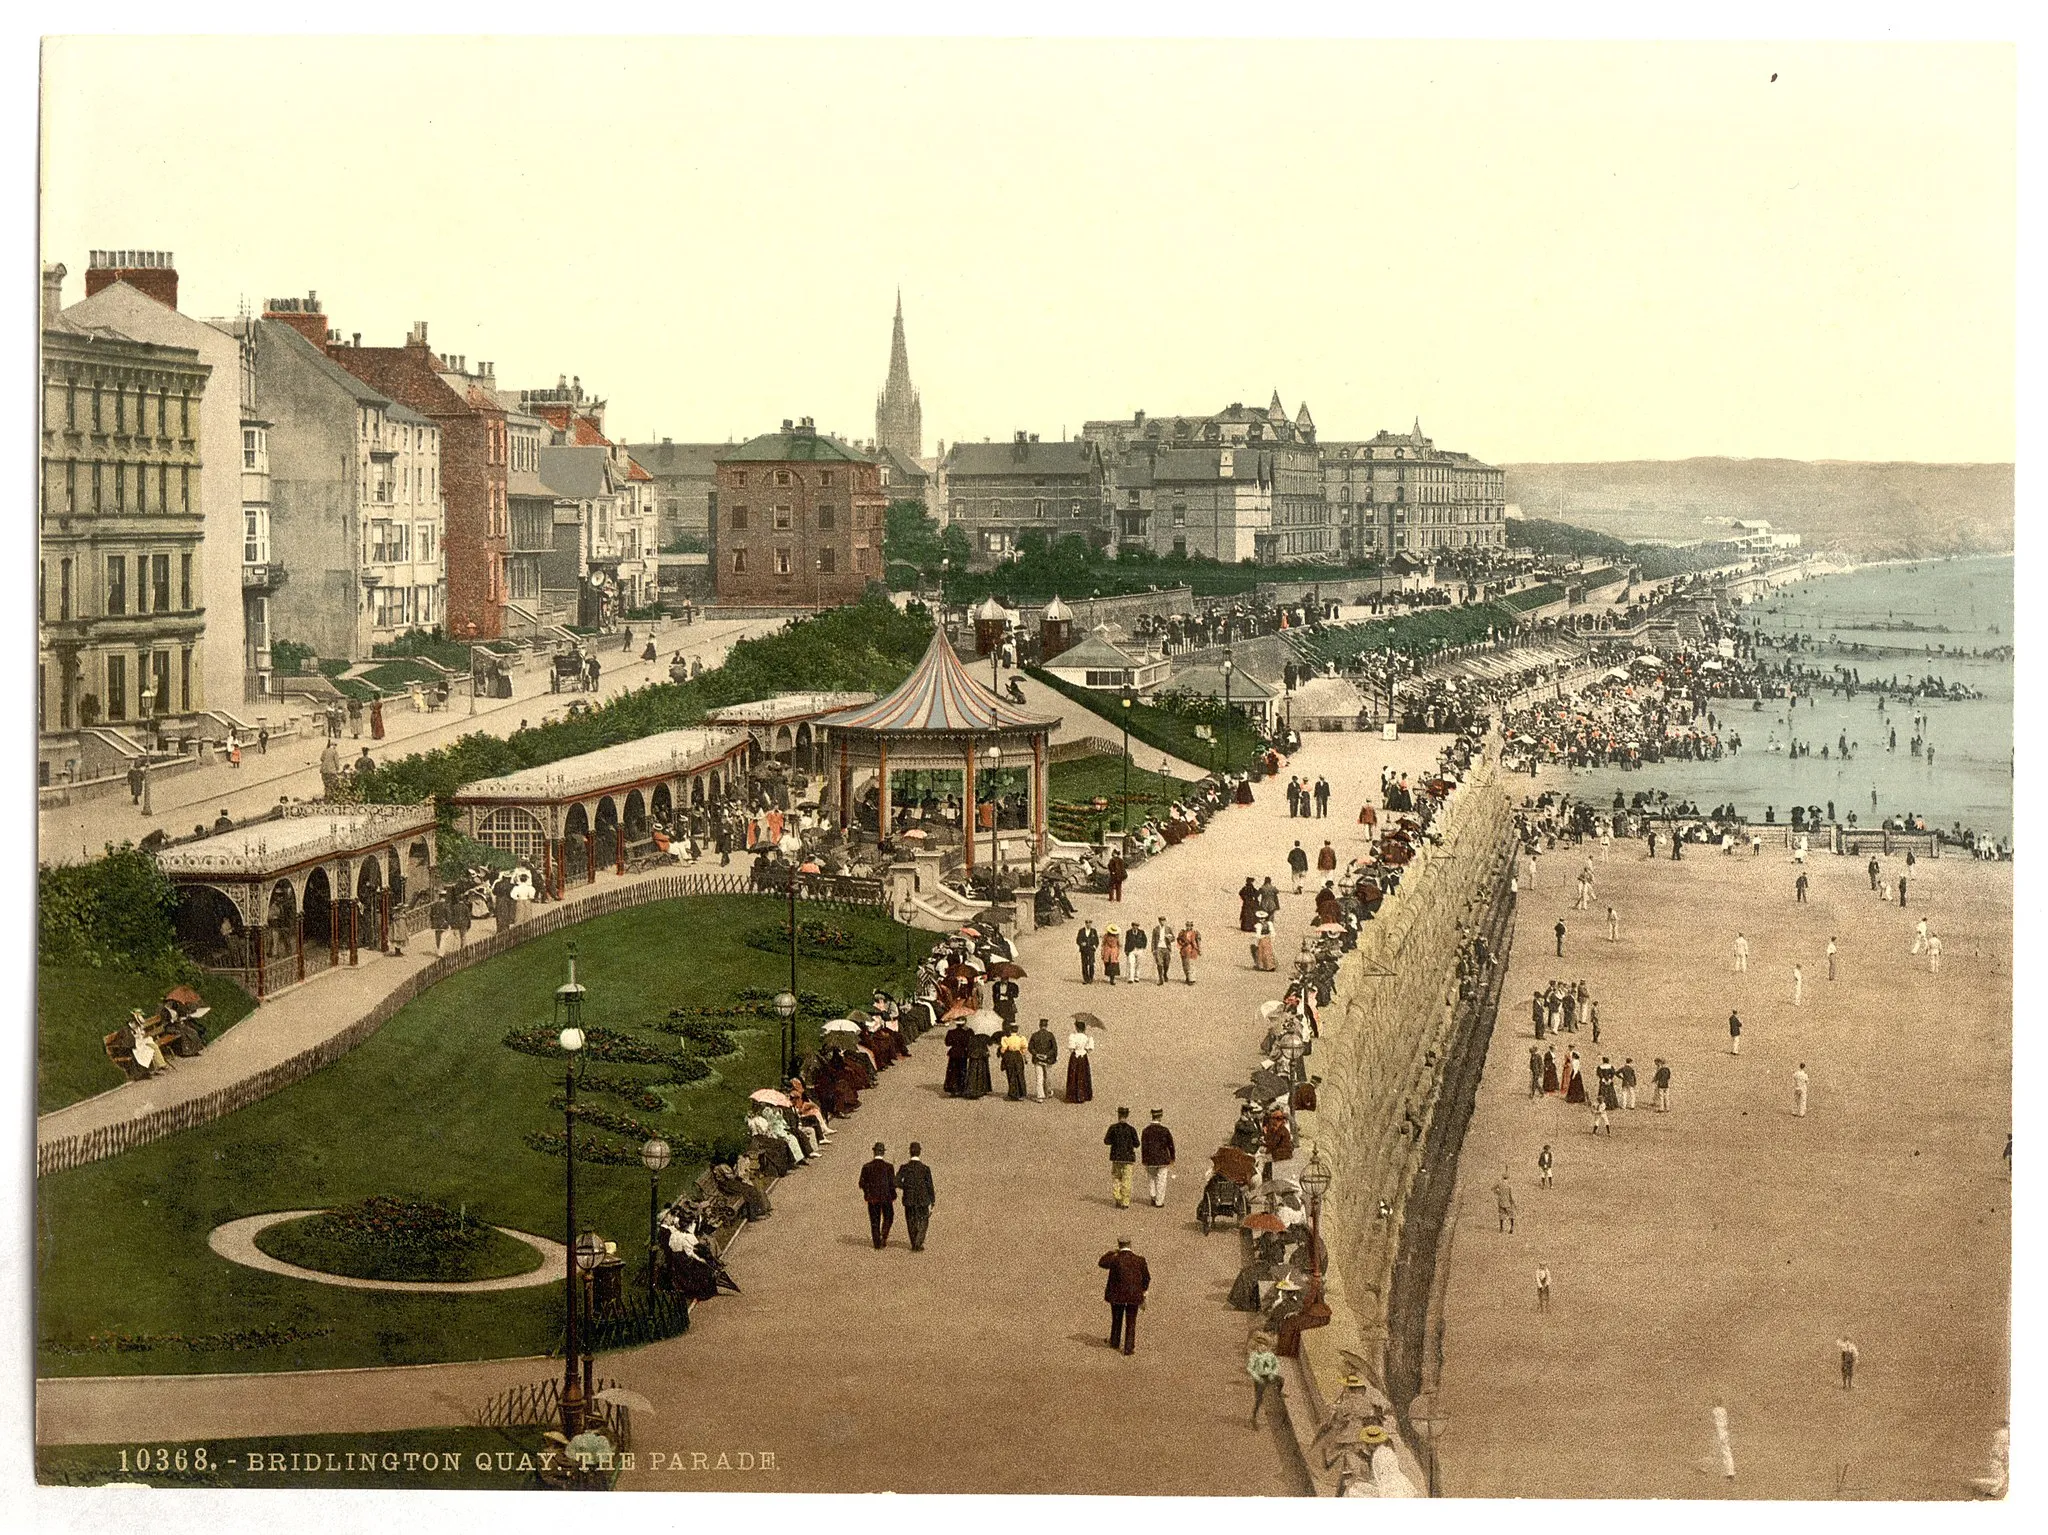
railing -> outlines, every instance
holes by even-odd
[[[551,1427],[561,1424],[561,1379],[552,1376],[532,1384],[513,1387],[489,1399],[473,1420],[478,1427]],[[586,1417],[612,1444],[617,1453],[631,1448],[631,1418],[628,1408],[594,1397],[585,1404]],[[595,1392],[618,1387],[619,1383],[608,1378],[593,1381]]]
[[[755,885],[749,874],[674,874],[585,896],[516,921],[513,926],[437,958],[404,979],[359,1019],[304,1050],[229,1086],[117,1122],[37,1144],[38,1178],[91,1163],[217,1119],[309,1077],[367,1040],[401,1009],[443,979],[534,940],[594,918],[657,902],[694,896],[774,894]],[[873,886],[877,899],[856,899],[853,895],[824,897],[822,902],[872,908],[885,906],[877,881],[846,881],[848,886]],[[308,976],[313,973],[314,951],[308,950]]]

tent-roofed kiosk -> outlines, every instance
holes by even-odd
[[[367,805],[347,807],[313,803],[280,807],[283,814],[157,852],[158,864],[177,892],[176,924],[181,946],[203,967],[236,976],[259,999],[342,962],[357,964],[359,948],[385,949],[389,943],[394,912],[433,889],[436,821],[433,805]]]
[[[864,781],[872,773],[875,799],[873,834],[887,840],[925,816],[926,806],[950,803],[962,828],[966,866],[972,872],[976,856],[974,830],[985,829],[975,811],[993,805],[1000,825],[1006,804],[1029,830],[1037,856],[1045,855],[1047,747],[1057,719],[1008,703],[970,675],[940,629],[910,677],[891,694],[872,704],[827,715],[815,722],[827,734],[830,769],[836,776],[838,822],[843,831],[856,821],[866,823]]]
[[[598,867],[605,863],[624,874],[629,856],[640,843],[652,850],[653,821],[721,802],[744,777],[753,747],[746,730],[725,728],[689,728],[665,732],[541,766],[464,785],[450,799],[463,830],[470,838],[529,862],[539,874],[542,887],[559,895],[569,881],[595,882]]]

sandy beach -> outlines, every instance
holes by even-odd
[[[1592,851],[1597,893],[1589,911],[1571,910],[1582,850],[1559,846],[1526,885],[1502,1009],[1462,1160],[1444,1300],[1440,1476],[1448,1496],[1851,1498],[1965,1497],[2007,1412],[2011,1203],[2004,1147],[2011,1122],[2012,865],[1948,858],[1917,863],[1905,912],[1870,893],[1865,859],[1813,854],[1808,902],[1794,901],[1795,868],[1785,848],[1649,862],[1640,841]],[[1596,1138],[1588,1108],[1528,1094],[1531,993],[1551,980],[1584,977],[1599,1005],[1603,1036],[1564,1035],[1592,1075],[1601,1055],[1633,1058],[1642,1078],[1637,1107]],[[1493,1188],[1505,1166],[1520,1212],[1515,1234],[1498,1232]],[[1939,976],[1910,951],[1921,916],[1944,941]],[[1651,1060],[1673,1063],[1671,1113],[1652,1111]],[[1726,1405],[1737,1476],[1724,1477],[1710,1414]],[[1836,1340],[1846,1335],[1861,1351],[1853,1389],[1843,1389]],[[1794,1117],[1792,1073],[1803,1062],[1811,1080],[1808,1115]],[[1554,1278],[1551,1310],[1538,1314],[1534,1274],[1544,1262]],[[1535,1158],[1546,1141],[1555,1155],[1555,1187],[1538,1188]],[[1729,1053],[1729,1009],[1743,1017],[1742,1053]],[[1734,972],[1737,929],[1750,939],[1748,974]],[[1825,945],[1837,938],[1840,980],[1828,981]],[[1555,957],[1552,924],[1566,920],[1565,958]],[[1804,966],[1803,1005],[1793,1006],[1793,964]],[[1620,913],[1620,941],[1606,940],[1608,904]]]

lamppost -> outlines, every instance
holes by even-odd
[[[1122,725],[1123,739],[1122,803],[1120,813],[1120,830],[1128,833],[1130,756],[1129,745],[1130,723],[1135,700],[1132,688],[1127,683],[1120,696],[1120,717]]]
[[[1230,651],[1226,649],[1224,658],[1220,665],[1224,683],[1224,693],[1225,715],[1219,725],[1219,732],[1227,727],[1228,715],[1231,709],[1231,689],[1234,666]]]
[[[589,1229],[577,1237],[572,1250],[572,1259],[578,1272],[586,1321],[595,1313],[594,1273],[607,1256],[607,1244],[597,1232]],[[580,1348],[580,1386],[579,1425],[582,1413],[587,1413],[594,1398],[593,1379],[594,1362],[586,1329]],[[570,1369],[577,1372],[578,1360],[571,1358]]]
[[[802,848],[801,839],[793,832],[785,834],[778,845],[789,865],[787,893],[789,936],[789,987],[786,995],[790,1004],[789,1013],[783,1014],[780,1009],[781,998],[777,999],[778,1012],[786,1021],[794,1017],[798,984],[798,967],[799,933],[797,907],[799,873],[798,863]],[[794,1050],[793,1031],[785,1026],[782,1056],[782,1076],[786,1080],[792,1072]]]
[[[1310,1162],[1299,1176],[1300,1185],[1310,1199],[1311,1233],[1311,1284],[1306,1304],[1313,1304],[1322,1300],[1321,1251],[1319,1232],[1320,1206],[1334,1180],[1332,1169],[1321,1157],[1318,1149],[1312,1145]]]
[[[658,1191],[660,1173],[670,1164],[672,1153],[670,1145],[664,1139],[654,1138],[644,1143],[640,1158],[650,1174],[649,1257],[648,1284],[651,1309],[662,1258],[658,1221],[659,1202]]]
[[[780,1022],[782,1074],[785,1083],[793,1073],[793,1022],[799,1006],[795,991],[794,945],[792,955],[792,975],[791,990],[777,995],[772,1004]],[[792,913],[795,906],[792,900]]]
[[[564,1378],[562,1396],[562,1425],[565,1438],[573,1440],[581,1432],[586,1400],[578,1367],[580,1351],[579,1322],[580,1285],[575,1190],[575,1153],[576,1089],[585,1041],[582,1025],[585,990],[576,980],[576,944],[568,944],[569,981],[555,992],[555,1021],[558,1027],[558,1043],[568,1059],[565,1071],[565,1240],[568,1246],[565,1298],[566,1325]]]
[[[999,804],[994,787],[994,773],[1001,768],[1002,754],[999,746],[991,744],[983,754],[990,791],[991,872],[1000,874],[1000,851],[998,821]]]
[[[468,713],[473,717],[477,711],[478,669],[478,647],[472,642],[470,657],[470,680],[471,684]]]

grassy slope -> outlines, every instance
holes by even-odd
[[[1211,762],[1212,743],[1195,736],[1193,723],[1161,707],[1140,703],[1131,708],[1129,726],[1132,740],[1167,753],[1199,767]],[[1070,685],[1037,668],[1026,668],[1029,676],[1101,717],[1112,729],[1104,735],[1120,737],[1124,715],[1114,695],[1103,695]],[[1217,754],[1218,765],[1225,770],[1243,770],[1263,748],[1256,731],[1239,715],[1225,730]]]
[[[1056,803],[1087,805],[1099,797],[1109,801],[1112,807],[1110,814],[1114,821],[1114,807],[1124,791],[1124,758],[1105,754],[1052,764],[1049,773],[1049,798]],[[1171,803],[1185,792],[1186,786],[1178,780],[1139,767],[1133,759],[1128,779],[1134,819],[1140,819]]]
[[[740,942],[745,930],[774,922],[782,910],[774,899],[737,897],[663,903],[586,922],[444,981],[327,1071],[217,1122],[39,1182],[39,1372],[56,1374],[240,1371],[420,1362],[544,1353],[559,1333],[559,1285],[468,1297],[354,1291],[247,1270],[212,1254],[206,1233],[224,1221],[272,1210],[327,1208],[381,1193],[422,1195],[513,1228],[560,1237],[564,1162],[523,1144],[526,1130],[560,1130],[558,1065],[502,1047],[506,1030],[547,1021],[570,937],[579,943],[579,977],[590,989],[585,1023],[674,1041],[644,1025],[679,1004],[722,1006],[740,986],[787,984],[786,960]],[[603,1096],[590,1101],[653,1122],[673,1141],[733,1135],[748,1091],[773,1079],[778,1056],[773,1028],[737,1035],[741,1053],[715,1061],[716,1078],[687,1089],[669,1088],[671,1112],[644,1112]],[[598,1229],[636,1259],[646,1224],[647,1176],[640,1167],[587,1166],[578,1176],[579,1224]],[[328,1331],[297,1343],[204,1353],[173,1346],[118,1352],[51,1349],[98,1333],[213,1335],[256,1326]],[[909,967],[863,968],[804,961],[801,987],[851,1002],[878,985],[900,986]],[[903,953],[906,932],[882,917],[820,909],[823,916]],[[679,1159],[662,1180],[668,1191],[697,1172]],[[651,1076],[651,1069],[592,1063],[605,1074]]]
[[[125,1078],[106,1056],[102,1037],[127,1021],[130,1008],[153,1012],[171,983],[133,970],[43,965],[37,975],[37,1113],[46,1113],[121,1085]],[[211,1040],[246,1017],[254,1006],[253,1000],[231,981],[209,975],[195,985],[213,1011],[203,1022]]]

